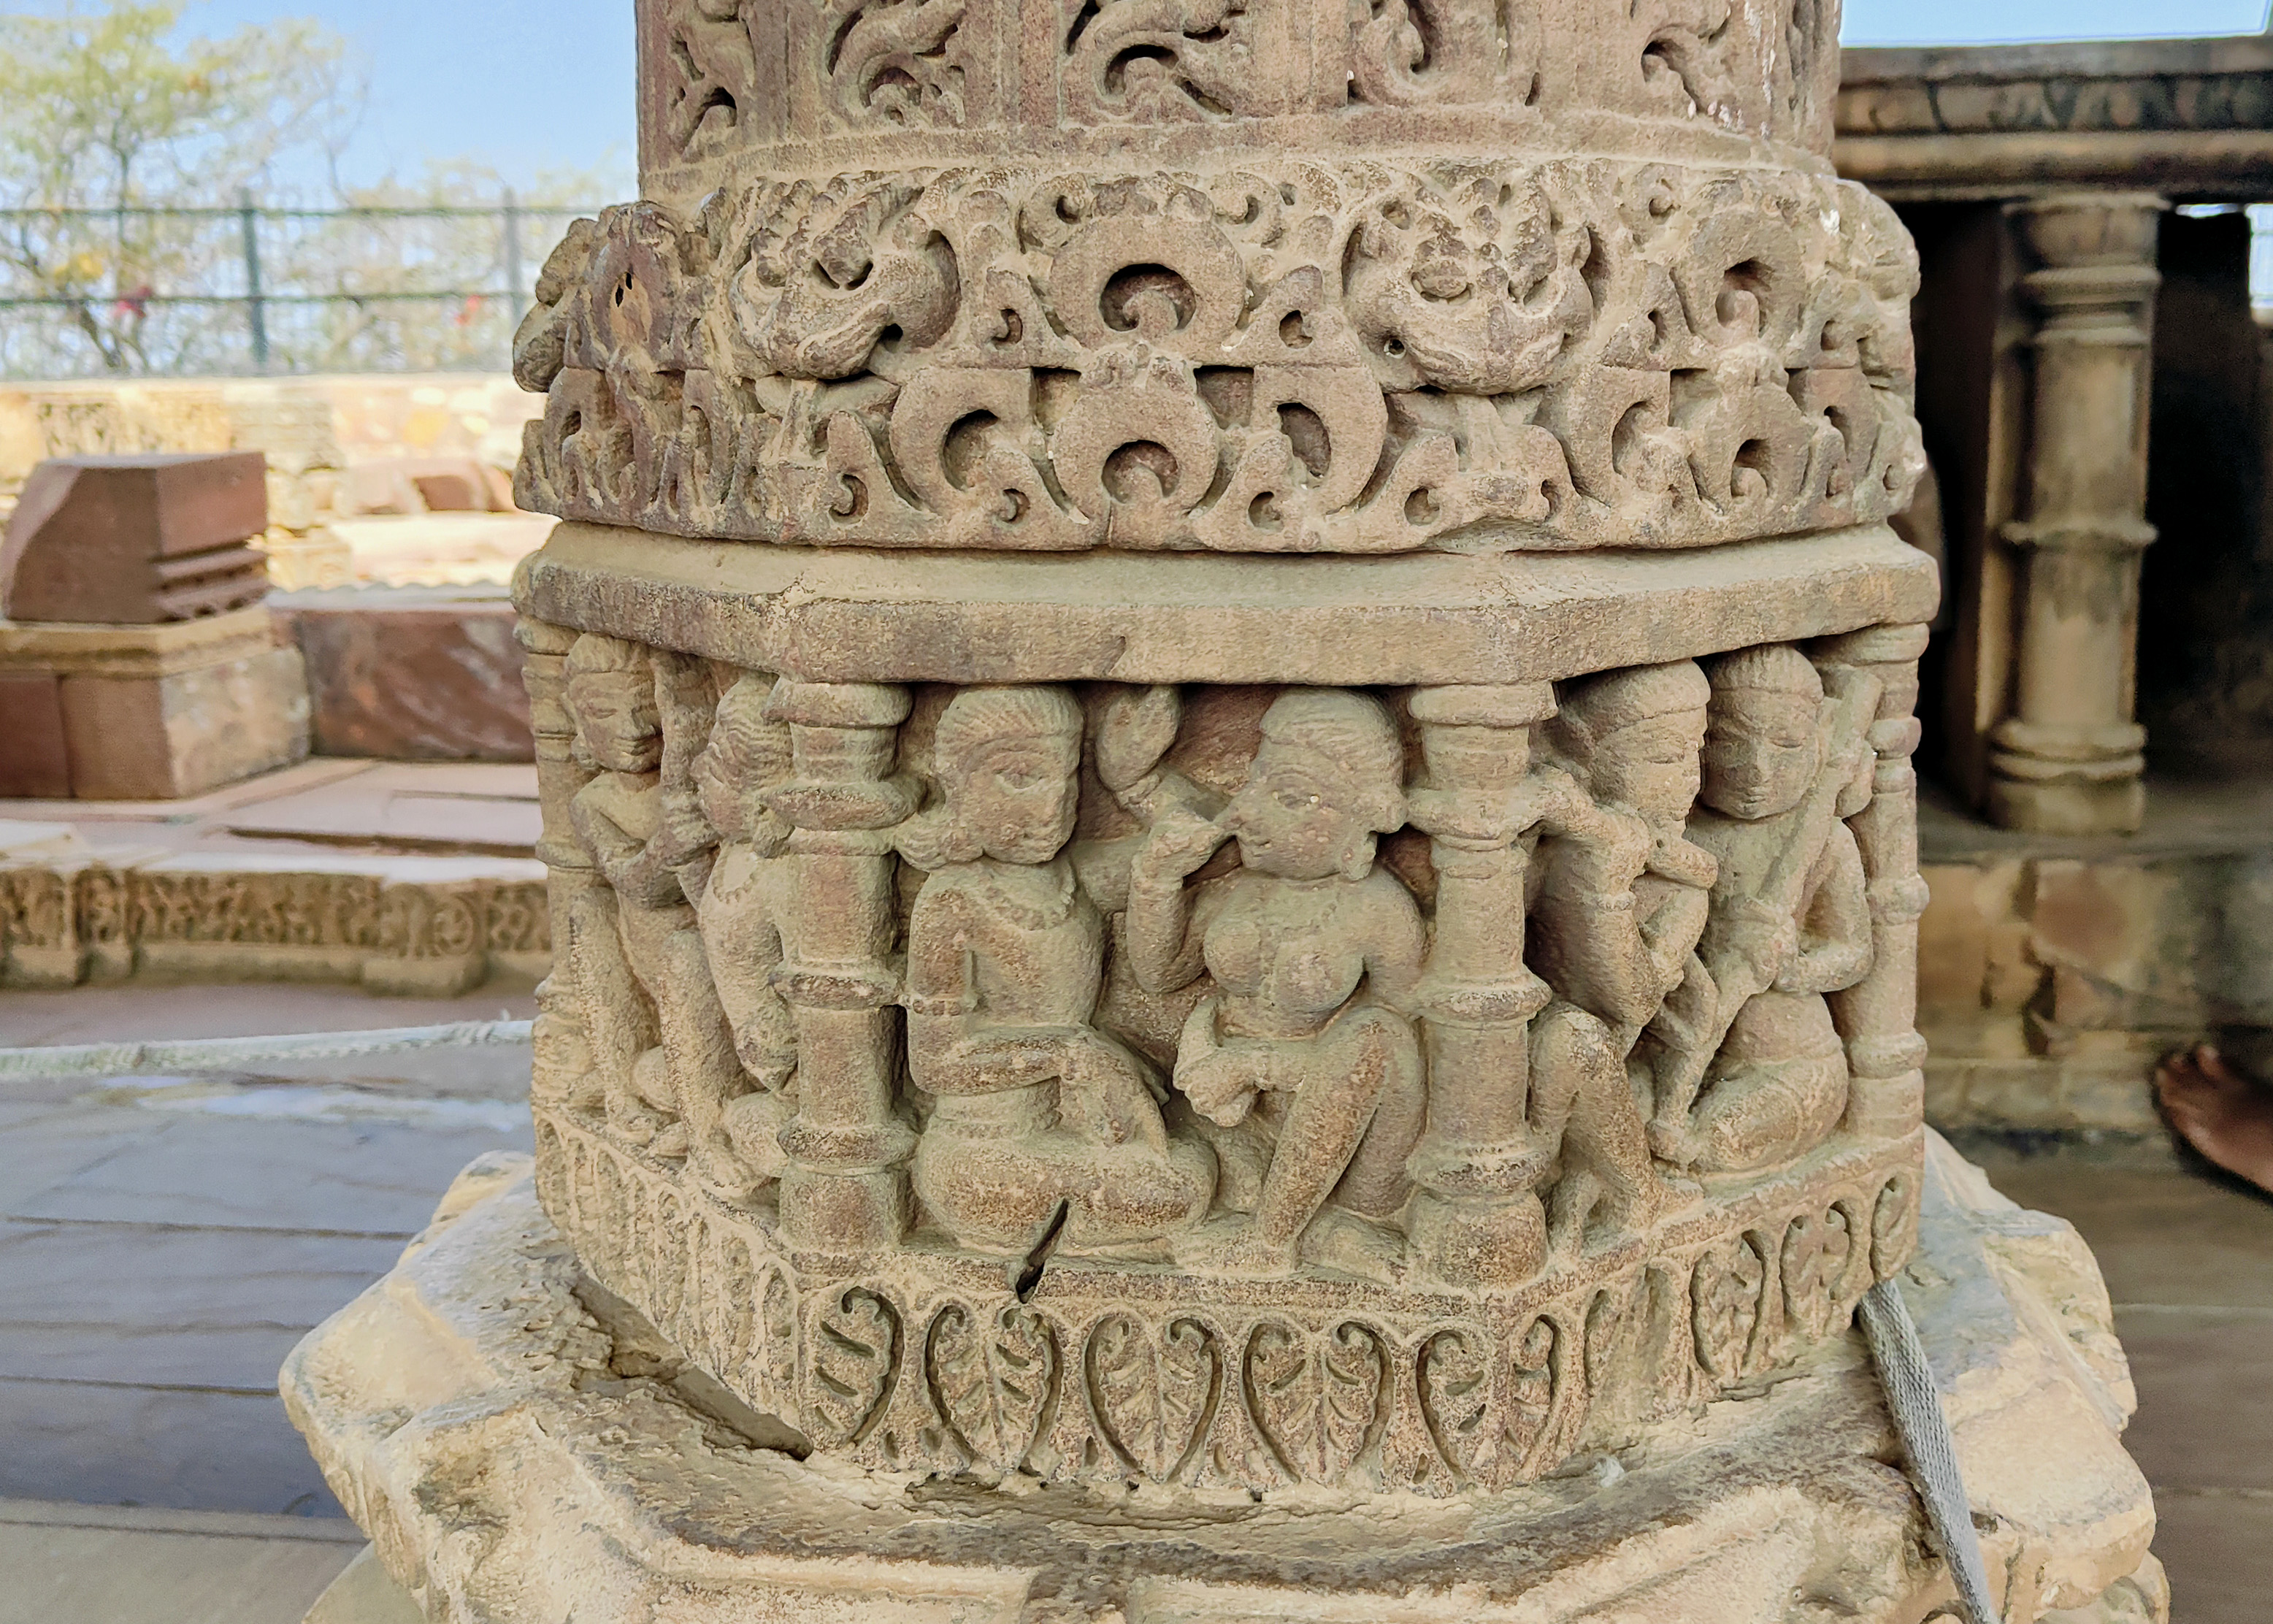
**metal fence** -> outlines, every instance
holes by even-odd
[[[511,335],[532,297],[536,272],[570,221],[596,208],[520,203],[509,191],[494,205],[315,209],[263,206],[247,195],[233,207],[0,210],[0,376],[25,379],[500,369],[508,365]]]

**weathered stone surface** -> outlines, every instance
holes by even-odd
[[[2273,37],[2239,35],[2218,38],[2072,41],[1997,47],[1849,49],[1842,54],[1835,154],[1842,173],[1897,198],[2007,195],[2053,186],[2158,187],[2186,193],[2232,196],[2261,191],[2273,177]]]
[[[1579,1470],[1526,1488],[1434,1500],[1408,1492],[1267,1500],[1179,1485],[1088,1492],[1031,1486],[1011,1497],[904,1470],[855,1475],[751,1442],[751,1421],[620,1305],[594,1293],[524,1183],[499,1190],[488,1169],[380,1284],[310,1336],[285,1367],[286,1402],[391,1575],[435,1620],[642,1618],[657,1605],[686,1620],[1123,1618],[1131,1623],[1442,1618],[1448,1605],[1478,1619],[1540,1621],[1673,1616],[1714,1624],[1818,1618],[1921,1619],[1947,1602],[1948,1578],[1921,1545],[1917,1505],[1888,1458],[1894,1441],[1857,1337],[1826,1343],[1782,1381],[1697,1405]],[[1939,1144],[1930,1152],[1919,1258],[1903,1280],[1952,1417],[2004,1617],[2016,1624],[2052,1617],[2104,1623],[2164,1616],[2146,1486],[2115,1437],[2132,1400],[2097,1271],[2067,1225],[2014,1207]],[[446,1535],[471,1517],[484,1531],[474,1547]]]
[[[71,795],[70,767],[58,677],[52,671],[0,672],[0,797],[62,800]]]
[[[299,651],[278,645],[278,626],[266,607],[257,605],[199,619],[149,625],[49,624],[0,621],[0,673],[54,681],[71,796],[98,800],[177,800],[304,758],[308,751],[308,698]]]
[[[400,590],[304,595],[283,609],[307,669],[315,753],[393,760],[529,761],[533,752],[526,693],[519,680],[521,651],[514,638],[514,610],[503,599]]]
[[[266,533],[268,523],[263,462],[257,453],[60,457],[40,464],[26,483],[0,545],[0,613],[19,621],[138,624],[190,620],[257,604],[268,590],[263,555],[245,543]]]

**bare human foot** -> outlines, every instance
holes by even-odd
[[[2154,1084],[2162,1109],[2179,1137],[2215,1165],[2273,1193],[2273,1090],[2229,1067],[2213,1047],[2205,1044],[2169,1056],[2157,1068]]]

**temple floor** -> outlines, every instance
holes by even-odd
[[[0,1084],[0,1622],[291,1624],[356,1547],[274,1393],[276,1365],[304,1331],[385,1271],[457,1170],[483,1150],[529,1146],[514,1094],[526,1052],[505,1049],[450,1058],[308,1067],[290,1079]],[[2074,1222],[2104,1269],[2142,1402],[2125,1441],[2155,1485],[2161,1523],[2155,1547],[2168,1568],[2180,1624],[2238,1624],[2260,1619],[2273,1577],[2273,1201],[2186,1168],[2157,1144],[2066,1142],[2048,1150],[1976,1137],[1958,1143],[2014,1199]],[[15,1043],[336,1028],[528,1013],[526,992],[486,989],[450,1001],[379,1000],[316,988],[134,987],[0,995],[0,1041]]]

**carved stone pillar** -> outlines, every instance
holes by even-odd
[[[780,1136],[791,1164],[781,1180],[780,1207],[784,1234],[799,1245],[837,1252],[891,1246],[899,1239],[907,1215],[905,1162],[915,1137],[895,1112],[898,980],[890,955],[896,936],[890,830],[914,808],[911,783],[895,775],[897,726],[909,713],[906,690],[885,684],[782,682],[766,705],[769,718],[789,724],[796,776],[771,793],[772,809],[791,825],[793,914],[782,932],[785,956],[772,980],[796,1018],[799,1092],[797,1114]]]
[[[2003,538],[2022,553],[2011,715],[1991,734],[1989,812],[1998,823],[2042,833],[2135,832],[2143,816],[2143,731],[2134,719],[2141,553],[2156,537],[2144,517],[2151,332],[2158,218],[2167,203],[2153,194],[2090,192],[2051,197],[2014,206],[2025,241],[2040,263],[2022,284],[2039,310],[2026,517],[2006,527]]]
[[[1933,567],[1887,528],[1918,473],[1907,317],[1916,259],[1896,219],[1827,163],[1836,9],[1786,0],[1510,7],[1488,0],[658,0],[641,8],[642,199],[571,228],[516,342],[517,375],[546,395],[515,488],[563,519],[516,585],[563,671],[580,769],[544,779],[592,965],[565,998],[591,1040],[535,1101],[544,1205],[594,1283],[637,1309],[754,1449],[731,1487],[695,1466],[670,1492],[737,1542],[685,1569],[687,1621],[924,1605],[1009,1618],[1302,1618],[1306,1585],[1363,1591],[1399,1617],[1474,1582],[1487,1608],[1527,1608],[1579,1557],[1489,1533],[1537,1522],[1518,1485],[1584,1498],[1575,1459],[1692,1447],[1662,1425],[1817,1358],[1914,1246],[1924,1140],[1907,1022],[1915,628],[1934,612]],[[1806,1595],[1862,1594],[1922,1616],[1934,1594],[1906,1533],[1871,1534],[1872,1556],[1812,1555]],[[1798,1607],[1784,1567],[1702,1579],[1671,1554],[1617,1568],[1643,1612],[1690,1586],[1766,1620]],[[1417,1494],[1475,1507],[1439,1568],[1374,1554]],[[695,1462],[602,1382],[639,1459]],[[644,1530],[655,1478],[594,1469]],[[1084,1495],[1083,1555],[1031,1492]],[[1457,1571],[1482,1548],[1519,1550],[1542,1579]],[[1818,1440],[1848,1481],[1884,1475],[1874,1456]]]
[[[1523,961],[1529,814],[1530,726],[1553,714],[1553,688],[1543,684],[1429,688],[1413,695],[1410,711],[1421,728],[1425,780],[1413,796],[1412,821],[1429,836],[1437,883],[1436,926],[1422,999],[1431,1090],[1428,1127],[1410,1164],[1421,1189],[1410,1222],[1419,1266],[1432,1278],[1459,1286],[1508,1285],[1532,1276],[1545,1256],[1544,1212],[1535,1189],[1545,1161],[1527,1128],[1529,1022],[1552,994]]]

